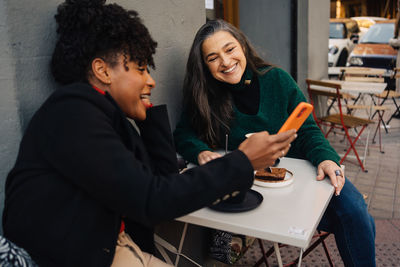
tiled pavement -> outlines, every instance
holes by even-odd
[[[382,142],[384,154],[380,152],[379,146],[378,142],[374,144],[370,143],[365,163],[368,172],[363,172],[359,166],[354,164],[355,160],[351,159],[344,161],[346,175],[365,197],[369,212],[374,217],[376,225],[376,256],[377,266],[400,266],[400,119],[391,119],[389,133],[387,134],[382,131]],[[321,246],[318,246],[313,252],[303,259],[303,266],[329,266]],[[251,266],[262,256],[258,244],[254,244],[240,261],[235,266]],[[341,260],[332,235],[327,240],[327,244],[335,266],[344,266]],[[283,258],[283,262],[290,262],[294,257],[298,256],[299,250],[293,247],[281,248],[281,253]],[[339,153],[343,153],[344,145],[341,141],[343,137],[340,135],[332,135],[328,138],[332,145]],[[277,266],[274,254],[269,259],[269,266]],[[363,149],[362,142],[357,148],[358,152],[362,153]],[[213,263],[208,266],[225,266],[217,263]],[[263,241],[267,247],[272,245],[269,241]],[[364,142],[367,134],[363,132],[363,139],[360,141]],[[385,115],[386,120],[390,113],[387,111]],[[394,110],[393,105],[386,105]],[[350,155],[354,154],[350,151]],[[371,140],[372,136],[368,139]]]
[[[400,128],[400,119],[392,119],[390,123],[389,133],[387,135],[382,128],[382,149],[384,153],[380,152],[379,146],[377,137],[375,145],[370,143],[365,163],[368,172],[363,172],[359,166],[352,163],[356,161],[353,159],[344,161],[346,175],[358,189],[359,191],[367,196],[366,201],[371,215],[376,219],[400,219]],[[340,153],[343,153],[344,145],[340,142],[341,137],[332,135],[329,139],[334,148]],[[363,143],[356,147],[360,154],[363,150]],[[365,132],[362,136],[366,136]]]

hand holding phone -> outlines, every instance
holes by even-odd
[[[312,111],[314,107],[310,104],[305,102],[302,102],[298,104],[298,105],[291,114],[278,132],[279,133],[294,129],[298,130],[307,118]]]

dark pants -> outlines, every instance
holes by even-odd
[[[333,196],[326,210],[317,229],[329,232],[334,234],[337,246],[345,266],[365,266],[372,267],[376,266],[375,259],[375,224],[372,216],[368,213],[366,204],[363,197],[350,181],[346,179],[345,184],[339,196]]]

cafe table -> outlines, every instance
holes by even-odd
[[[349,73],[361,75],[377,76],[382,77],[392,77],[394,73],[393,72],[392,70],[388,70],[379,68],[359,67],[352,66],[350,67],[328,67],[328,76],[332,77],[336,77],[335,76],[339,78],[345,74],[346,72]]]
[[[301,266],[301,259],[303,251],[309,246],[314,233],[329,202],[333,194],[334,189],[328,178],[321,181],[316,180],[317,173],[315,168],[309,161],[284,157],[280,161],[277,167],[285,168],[293,173],[293,182],[287,186],[270,188],[253,185],[252,189],[260,193],[263,197],[262,203],[256,208],[249,211],[236,213],[222,212],[216,211],[209,208],[203,208],[182,217],[175,219],[185,223],[182,233],[176,260],[174,265],[177,266],[186,234],[187,224],[192,224],[236,233],[274,242],[275,251],[277,255],[278,264],[282,266],[278,243],[294,246],[300,248],[300,256],[298,266]]]
[[[341,86],[341,90],[342,92],[358,94],[358,93],[367,94],[378,94],[383,92],[387,85],[386,83],[368,82],[344,81],[346,80],[336,80],[322,79],[322,81],[327,82],[340,84]]]

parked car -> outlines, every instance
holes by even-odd
[[[387,18],[380,17],[366,16],[361,16],[359,17],[351,17],[351,19],[355,20],[357,23],[360,30],[359,37],[360,35],[360,38],[367,32],[370,27],[371,26],[375,24],[377,20],[378,21],[387,20]]]
[[[389,79],[395,66],[396,66],[397,51],[389,45],[389,40],[394,37],[394,26],[395,20],[384,20],[382,21],[378,21],[373,25],[369,29],[362,37],[351,53],[348,59],[347,66],[353,66],[377,68],[382,68],[387,70],[385,80],[388,84],[389,89],[394,87],[394,79]]]
[[[345,66],[349,53],[351,52],[358,40],[358,36],[359,30],[357,22],[355,20],[347,19],[330,19],[329,43],[328,64],[329,67],[338,66]]]

